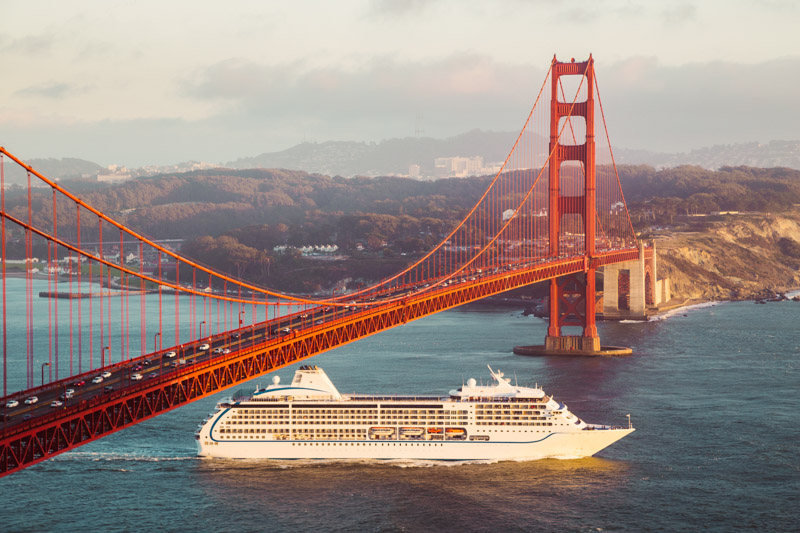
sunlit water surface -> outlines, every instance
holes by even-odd
[[[799,411],[800,303],[728,303],[681,311],[664,320],[642,323],[601,323],[599,328],[604,344],[632,346],[634,354],[626,358],[522,357],[510,353],[515,344],[541,343],[547,323],[509,310],[473,307],[440,313],[313,358],[311,362],[323,367],[342,392],[444,394],[470,377],[487,379],[487,363],[523,384],[537,383],[588,422],[626,424],[629,412],[638,431],[589,459],[497,463],[355,462],[336,463],[208,460],[195,457],[194,429],[228,391],[192,404],[0,480],[4,506],[0,519],[1,531],[537,531],[797,531],[800,525],[797,503],[800,492]],[[294,367],[278,371],[285,382],[293,375]],[[269,376],[254,380],[247,388],[268,384]]]

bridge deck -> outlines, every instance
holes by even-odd
[[[368,306],[330,308],[325,306],[220,334],[195,342],[175,347],[15,394],[13,398],[39,397],[39,403],[10,411],[6,408],[0,427],[0,476],[10,473],[195,400],[388,328],[508,290],[556,277],[585,271],[588,262],[582,256],[516,267],[456,280],[447,286],[425,291],[413,286],[392,295],[389,303],[375,302]],[[635,259],[638,255],[638,249],[605,253],[595,258],[595,266]],[[48,406],[69,388],[76,393],[59,408]],[[110,374],[99,383],[91,382],[102,370]],[[132,378],[137,373],[142,375],[141,381]]]

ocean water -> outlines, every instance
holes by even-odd
[[[734,531],[799,531],[800,482],[800,334],[800,302],[783,302],[760,305],[742,301],[687,309],[649,323],[600,323],[603,344],[631,346],[635,353],[622,358],[524,357],[511,354],[514,344],[539,344],[544,337],[547,322],[507,309],[465,307],[419,320],[315,357],[310,362],[323,367],[342,392],[444,394],[470,377],[488,379],[487,363],[526,384],[539,384],[587,422],[626,424],[629,413],[637,431],[591,458],[489,463],[234,461],[200,459],[195,456],[194,429],[229,390],[1,479],[0,531],[274,531],[401,532],[434,531],[631,531],[635,532]],[[285,382],[293,373],[293,367],[277,372]],[[270,375],[251,383],[268,383]]]

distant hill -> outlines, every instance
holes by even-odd
[[[800,170],[800,141],[786,141],[774,140],[764,144],[755,142],[725,145],[718,145],[695,149],[687,153],[662,153],[621,149],[615,152],[618,163],[637,164],[647,164],[659,168],[666,168],[684,165],[696,165],[708,169],[715,170],[725,166],[745,166],[763,168],[785,167]]]
[[[418,138],[391,139],[376,143],[333,141],[318,143],[304,143],[280,152],[264,153],[254,157],[243,158],[227,163],[227,167],[239,169],[250,168],[282,168],[329,175],[353,176],[358,175],[372,176],[396,174],[406,175],[410,165],[419,165],[423,174],[433,174],[435,158],[461,156],[463,157],[482,156],[485,164],[504,161],[518,134],[510,132],[489,132],[474,130],[467,133],[446,139]]]
[[[353,176],[358,175],[372,176],[397,174],[406,175],[411,164],[419,165],[423,175],[433,174],[434,158],[460,156],[465,157],[482,156],[485,164],[504,161],[518,134],[514,132],[489,132],[474,130],[449,139],[417,138],[393,139],[375,143],[333,141],[318,143],[303,143],[283,151],[266,153],[229,162],[225,166],[238,169],[251,168],[282,168],[329,175]],[[800,141],[771,141],[765,145],[757,142],[729,145],[719,145],[692,150],[687,153],[663,153],[651,151],[616,148],[614,153],[617,164],[646,164],[661,168],[694,165],[713,170],[726,166],[747,166],[764,168],[785,167],[800,170]]]
[[[52,158],[34,159],[26,160],[25,163],[29,165],[34,169],[48,178],[53,180],[74,179],[91,176],[94,176],[104,168],[93,162],[75,158],[64,158],[60,159]],[[15,164],[5,164],[5,179],[8,184],[25,184],[27,179],[27,174],[22,168]]]
[[[331,141],[316,143],[303,143],[282,151],[265,153],[252,157],[245,157],[223,164],[230,169],[285,169],[332,176],[374,176],[407,175],[410,165],[419,165],[422,175],[433,175],[435,158],[459,156],[464,157],[482,156],[485,167],[503,161],[516,140],[518,133],[474,130],[448,139],[420,138],[390,139],[379,142]],[[659,168],[670,168],[685,165],[696,165],[713,171],[725,166],[747,166],[761,168],[783,167],[800,170],[800,141],[784,141],[774,140],[764,144],[756,142],[705,147],[682,153],[664,153],[652,151],[616,148],[614,154],[616,163],[635,165],[644,164]],[[62,180],[94,176],[104,168],[93,162],[73,158],[53,159],[28,159],[28,164],[49,178]],[[127,170],[134,177],[184,172],[212,167],[209,163],[186,162],[167,166],[152,166]],[[6,181],[10,184],[25,182],[25,172],[6,164]],[[537,137],[536,144],[543,146],[544,139]],[[603,163],[602,154],[598,154],[598,163]],[[524,139],[525,144],[532,139]]]

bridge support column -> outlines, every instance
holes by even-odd
[[[575,351],[588,352],[595,352],[600,350],[600,342],[595,323],[595,269],[592,268],[583,275],[571,275],[551,280],[549,312],[550,324],[545,341],[545,350],[553,352],[571,352]],[[582,327],[582,335],[563,335],[562,327]]]
[[[524,346],[515,346],[513,352],[519,355],[580,355],[584,356],[605,355],[627,355],[633,352],[629,348],[606,346],[601,345],[595,322],[596,293],[595,288],[595,268],[589,268],[585,274],[575,274],[551,280],[551,293],[549,309],[550,323],[544,345]],[[563,327],[582,327],[581,335],[564,335]]]
[[[669,279],[656,280],[656,252],[654,242],[650,247],[645,247],[644,243],[640,243],[638,260],[603,266],[604,282],[602,313],[605,319],[646,319],[648,306],[655,306],[670,299],[669,294]]]
[[[548,220],[549,254],[554,260],[579,250],[583,253],[585,260],[584,272],[552,279],[550,287],[550,323],[544,346],[523,346],[514,348],[515,353],[525,355],[596,355],[609,353],[601,346],[595,323],[596,294],[595,287],[596,268],[594,264],[597,211],[596,206],[596,174],[594,110],[594,79],[593,60],[590,56],[586,62],[558,62],[554,56],[551,71],[550,155],[548,162],[549,193],[548,208]],[[560,77],[574,75],[585,77],[581,83],[585,84],[586,100],[582,102],[559,102]],[[582,145],[577,138],[573,144],[562,144],[560,140],[566,121],[584,119],[585,138]],[[583,184],[571,190],[582,194],[563,194],[562,182],[576,181],[582,178]],[[580,219],[567,231],[561,226],[564,215]],[[582,327],[581,336],[563,335],[562,327]],[[568,170],[562,175],[563,166]],[[582,239],[583,249],[578,248]]]

